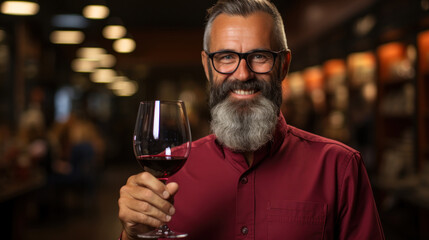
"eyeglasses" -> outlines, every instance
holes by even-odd
[[[255,50],[244,53],[239,53],[232,51],[221,51],[210,53],[206,52],[209,58],[211,59],[213,67],[216,71],[222,74],[230,74],[234,72],[238,69],[241,59],[245,59],[248,67],[251,71],[255,73],[262,74],[270,72],[273,68],[276,59],[279,54],[286,50],[282,50],[277,52],[266,50]]]

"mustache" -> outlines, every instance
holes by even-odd
[[[218,103],[226,99],[231,91],[240,90],[253,90],[256,92],[261,91],[263,96],[269,97],[271,90],[271,83],[269,82],[253,78],[246,81],[242,81],[234,79],[222,82],[220,85],[212,85],[210,93],[211,97],[210,98],[210,107],[214,106]]]

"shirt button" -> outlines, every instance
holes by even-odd
[[[243,184],[246,184],[248,181],[247,177],[242,177],[240,181],[242,185]]]
[[[244,235],[247,235],[249,231],[247,227],[245,226],[244,225],[241,229],[241,233]]]

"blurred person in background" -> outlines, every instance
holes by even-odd
[[[55,123],[51,130],[49,139],[53,149],[53,159],[51,167],[52,174],[49,179],[54,188],[56,195],[60,195],[63,199],[63,204],[70,208],[80,207],[89,208],[94,202],[97,180],[103,164],[105,144],[95,124],[81,114],[75,112],[70,115],[67,121]],[[56,206],[61,208],[64,206]],[[79,204],[78,206],[73,206]]]
[[[101,167],[103,164],[105,144],[96,126],[89,120],[80,114],[72,113],[65,123],[56,123],[52,129],[50,136],[52,142],[54,142],[55,148],[55,160],[53,164],[53,168],[57,173],[66,175],[72,172],[77,175],[82,174],[90,168]],[[81,150],[82,154],[87,156],[76,157],[80,154],[75,151],[80,151]],[[81,166],[86,164],[86,167]],[[82,161],[80,163],[76,161]]]
[[[201,54],[204,68],[210,87],[211,127],[213,134],[193,142],[191,153],[184,167],[164,184],[147,172],[131,176],[120,191],[119,206],[119,217],[123,225],[122,239],[138,239],[138,234],[146,232],[167,222],[173,230],[189,233],[189,239],[384,239],[383,233],[369,181],[360,153],[344,144],[303,131],[287,124],[280,110],[282,100],[281,83],[286,77],[291,57],[286,41],[282,18],[274,5],[267,0],[221,0],[209,10],[204,39],[204,49]],[[169,201],[174,195],[174,205]]]

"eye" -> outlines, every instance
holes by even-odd
[[[224,53],[218,53],[214,55],[214,60],[217,62],[225,64],[232,63],[236,62],[236,61],[238,58],[237,54],[226,52]]]
[[[272,59],[272,55],[270,53],[264,52],[257,52],[250,54],[248,57],[249,61],[251,61],[255,63],[264,63],[270,61]]]

